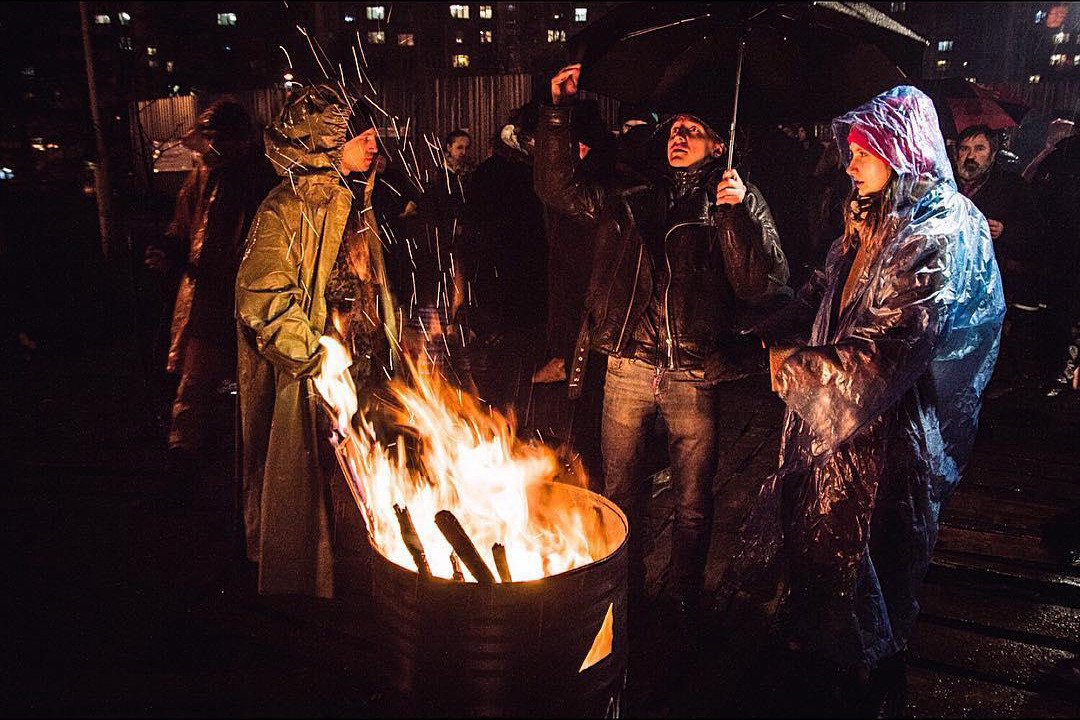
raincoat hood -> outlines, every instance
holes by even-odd
[[[323,85],[304,88],[289,97],[278,117],[266,132],[267,153],[277,172],[281,176],[335,173],[341,158],[341,150],[347,139],[350,111],[345,98],[336,89]]]
[[[363,99],[347,96],[337,89],[326,85],[317,85],[304,88],[290,95],[278,117],[266,132],[267,153],[279,175],[284,177],[323,174],[337,175],[337,168],[340,164],[342,148],[348,139],[376,125],[374,113]]]
[[[897,175],[897,211],[903,212],[905,207],[919,198],[931,187],[944,183],[956,187],[949,158],[942,137],[935,108],[930,98],[917,88],[910,86],[899,86],[877,96],[860,107],[834,120],[833,129],[844,167],[851,161],[852,154],[848,144],[848,135],[854,127],[864,136],[870,150],[886,161]]]

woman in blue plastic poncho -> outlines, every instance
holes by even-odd
[[[792,645],[864,679],[869,671],[905,648],[918,612],[916,597],[936,541],[938,513],[960,479],[974,440],[983,391],[994,367],[1005,305],[987,222],[972,203],[957,192],[932,101],[919,90],[906,86],[892,89],[835,121],[833,128],[854,183],[843,235],[832,245],[825,264],[787,307],[757,328],[770,346],[790,348],[773,376],[776,390],[787,406],[779,471],[765,481],[745,524],[739,550],[720,587],[723,597],[777,558],[785,560],[788,628]]]

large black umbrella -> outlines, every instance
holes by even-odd
[[[896,85],[910,82],[920,68],[927,41],[864,3],[824,2],[794,3],[665,3],[628,3],[619,6],[575,36],[570,48],[572,59],[582,63],[581,86],[587,90],[660,111],[705,113],[735,119],[752,123],[827,120]]]

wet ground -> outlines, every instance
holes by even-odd
[[[131,348],[89,348],[16,361],[6,372],[11,388],[0,395],[0,436],[6,479],[0,498],[0,525],[12,564],[7,577],[0,710],[6,715],[388,715],[394,710],[372,673],[378,656],[362,600],[319,601],[255,597],[240,551],[231,463],[232,403],[225,395],[213,435],[220,439],[191,506],[172,503],[160,430],[154,420],[155,397]],[[907,694],[900,713],[916,717],[1079,716],[1080,692],[1054,669],[1080,652],[1080,563],[1072,549],[1080,504],[1080,404],[1073,395],[1047,399],[1033,389],[1001,387],[987,401],[973,462],[944,516],[940,540],[922,600],[923,613],[906,660]],[[661,663],[632,689],[633,707],[645,715],[814,715],[797,670],[782,668],[768,639],[769,619],[745,605],[714,621],[703,636],[701,652],[687,665]],[[725,454],[717,477],[718,514],[708,575],[714,580],[722,569],[749,495],[775,462],[781,407],[760,376],[730,384],[723,389]],[[558,386],[531,389],[529,362],[501,363],[500,393],[513,397],[529,429],[556,438],[569,416]],[[652,512],[656,551],[650,559],[651,588],[663,584],[670,493],[658,484]],[[639,647],[663,648],[664,628],[655,624]]]

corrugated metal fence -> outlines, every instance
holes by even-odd
[[[456,128],[466,129],[473,137],[473,157],[479,161],[490,155],[493,140],[514,109],[529,101],[532,93],[532,76],[525,74],[457,77],[431,77],[405,81],[388,80],[381,83],[377,93],[369,96],[389,114],[400,118],[398,127],[403,129],[406,119],[410,119],[410,136],[417,137],[417,133],[439,137]],[[143,170],[139,175],[159,190],[168,191],[179,186],[174,172],[152,173],[155,142],[168,144],[193,125],[198,114],[219,96],[215,95],[187,95],[134,102],[131,108],[131,139],[137,167]],[[267,126],[280,109],[284,100],[284,89],[267,88],[232,94],[248,109],[259,124]],[[597,98],[604,118],[613,128],[617,113],[618,102],[605,98]],[[430,167],[431,158],[420,143],[415,149],[423,168],[422,154]]]

